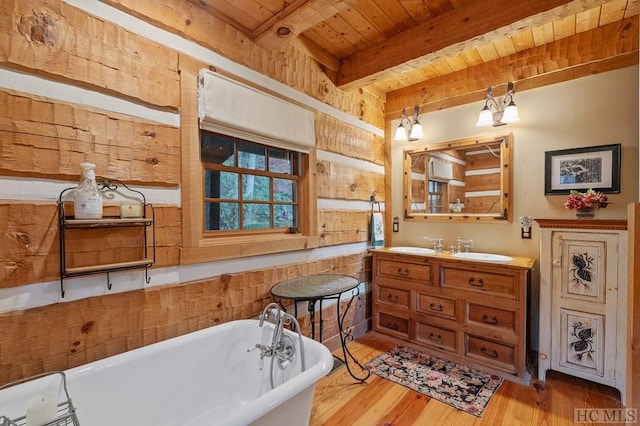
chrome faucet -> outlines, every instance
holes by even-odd
[[[284,327],[294,324],[297,331],[299,342],[301,366],[302,371],[305,371],[305,363],[303,342],[299,324],[295,317],[285,312],[277,303],[273,302],[266,306],[259,318],[259,327],[264,327],[264,321],[271,318],[275,326],[270,346],[260,343],[256,343],[254,347],[247,349],[247,353],[256,349],[260,349],[260,361],[267,357],[272,357],[278,361],[278,366],[283,370],[293,361],[295,354],[295,347],[293,338],[289,335],[284,333]]]
[[[470,240],[465,240],[458,236],[456,241],[457,243],[457,252],[462,252],[462,249],[464,249],[464,252],[470,252],[470,251],[473,246],[473,240],[469,239]]]
[[[432,241],[434,242],[433,249],[436,253],[443,253],[444,245],[444,240],[442,236],[437,237],[439,238],[425,237],[421,238],[424,240]]]

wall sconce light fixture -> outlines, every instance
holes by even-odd
[[[415,104],[414,109],[414,114],[413,121],[407,116],[404,107],[403,109],[400,123],[395,133],[394,140],[399,141],[414,141],[424,136],[423,130],[422,126],[419,121],[419,106]]]
[[[477,126],[488,126],[492,125],[495,127],[519,121],[519,116],[517,107],[513,100],[514,91],[512,82],[508,82],[507,87],[507,91],[503,99],[496,100],[493,96],[491,86],[487,88],[485,104],[480,114],[477,122]]]

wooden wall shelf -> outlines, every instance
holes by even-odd
[[[544,219],[540,218],[538,219],[533,219],[539,224],[540,228],[558,228],[581,229],[593,229],[616,230],[627,230],[627,220],[611,220],[589,219]]]
[[[143,217],[135,218],[122,218],[114,216],[107,216],[100,219],[77,219],[65,212],[65,194],[72,193],[75,187],[65,189],[60,194],[58,200],[60,240],[60,267],[61,297],[65,297],[64,278],[104,273],[107,277],[107,287],[110,291],[112,287],[109,274],[113,272],[145,268],[145,282],[149,283],[148,268],[155,263],[155,233],[154,210],[152,205],[146,202],[145,194],[130,188],[121,181],[108,179],[100,177],[96,177],[99,189],[104,193],[123,196],[125,201],[130,202],[134,200],[141,204]],[[94,230],[107,228],[143,228],[140,238],[140,247],[143,251],[140,259],[131,261],[99,263],[76,267],[68,265],[68,256],[66,243],[67,239],[67,233],[71,230],[78,232],[90,232]]]

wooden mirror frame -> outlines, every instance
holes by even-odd
[[[404,220],[452,221],[461,222],[486,222],[503,223],[512,221],[512,198],[510,192],[512,175],[511,170],[513,134],[509,134],[476,138],[465,139],[405,148],[403,154],[403,174]],[[471,213],[467,212],[457,213],[450,212],[442,213],[428,213],[412,211],[412,154],[426,152],[449,151],[461,149],[468,150],[475,147],[481,147],[500,143],[500,196],[498,213]],[[427,201],[425,197],[425,206]]]

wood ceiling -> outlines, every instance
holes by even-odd
[[[383,98],[388,93],[490,62],[580,34],[584,34],[626,19],[632,19],[636,24],[640,0],[359,0],[189,0],[244,33],[258,44],[269,49],[285,49],[291,43],[303,49],[324,67],[325,72],[337,86],[347,90],[361,87]]]

